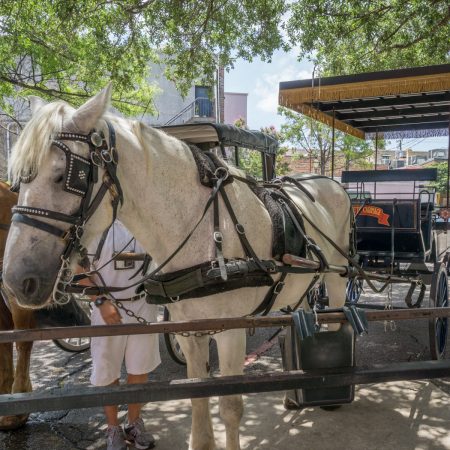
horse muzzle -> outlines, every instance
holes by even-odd
[[[35,272],[22,272],[19,270],[12,271],[6,265],[3,275],[3,282],[7,292],[16,298],[18,305],[24,308],[37,309],[47,306],[49,304],[53,287],[54,280],[50,280],[50,278],[40,276]]]

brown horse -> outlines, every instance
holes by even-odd
[[[17,359],[15,371],[13,361],[13,343],[0,344],[0,394],[4,394],[26,392],[30,392],[32,389],[29,373],[31,353],[33,342],[22,342],[16,344],[17,354]],[[16,329],[26,329],[35,327],[35,319],[33,310],[20,308],[12,297],[9,301],[0,296],[0,331]],[[11,219],[11,209],[17,202],[17,194],[11,192],[9,186],[5,183],[0,181],[0,263],[2,267],[6,240]],[[18,428],[26,422],[28,415],[24,414],[19,416],[0,416],[0,430],[5,430]]]

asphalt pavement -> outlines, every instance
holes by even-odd
[[[357,387],[354,402],[335,411],[325,411],[319,408],[308,408],[298,411],[286,411],[283,406],[283,392],[245,395],[245,411],[241,426],[241,444],[243,449],[349,450],[382,449],[409,450],[450,449],[450,378],[430,381],[397,382]],[[26,426],[20,430],[0,433],[0,450],[78,450],[105,449],[103,416],[100,408],[32,414]],[[391,362],[429,360],[428,325],[426,321],[417,320],[392,323],[370,323],[369,334],[357,339],[357,364],[363,366]],[[36,342],[32,357],[32,379],[35,390],[74,384],[88,385],[91,361],[89,352],[74,355],[63,351],[50,342]],[[157,448],[161,450],[183,450],[188,448],[190,421],[190,404],[188,400],[145,404],[143,416],[148,427],[158,439]],[[247,373],[282,370],[279,345],[270,346],[266,342],[276,329],[261,329],[248,339],[248,353],[252,355],[246,368]],[[186,376],[184,368],[171,360],[161,339],[162,364],[150,377],[154,380],[180,379]],[[225,431],[218,415],[218,399],[211,399],[217,449],[225,449]],[[366,293],[362,300],[384,304],[387,295]],[[396,287],[393,293],[394,304],[401,305],[401,297],[407,290]],[[213,371],[217,369],[217,359],[212,345],[211,358]],[[121,409],[120,416],[125,420],[125,410]]]

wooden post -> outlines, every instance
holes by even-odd
[[[449,120],[448,135],[448,146],[447,165],[447,174],[446,193],[446,207],[448,211],[449,205],[449,194],[450,174],[450,122]],[[447,225],[448,223],[448,217],[447,219]],[[447,227],[448,229],[448,224]]]
[[[334,179],[334,170],[335,150],[335,110],[333,106],[332,127],[332,145],[331,164],[331,178]]]

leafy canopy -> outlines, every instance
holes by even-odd
[[[309,55],[324,69],[325,74],[346,74],[368,71],[440,64],[448,62],[450,53],[450,4],[447,0],[298,0],[292,3],[290,19],[287,26],[288,34],[292,43],[300,47],[299,58]]]
[[[280,139],[286,145],[290,145],[297,149],[302,150],[308,157],[318,160],[320,173],[325,175],[327,167],[331,164],[333,132],[331,127],[284,107],[280,107],[278,111],[285,119],[280,131]],[[341,155],[344,162],[344,169],[349,170],[351,163],[366,166],[368,165],[368,159],[373,153],[372,144],[365,141],[336,130],[334,138],[335,146],[335,156]]]
[[[107,0],[1,0],[0,8],[0,109],[12,113],[11,99],[19,95],[35,94],[48,98],[62,98],[77,106],[112,79],[114,86],[114,105],[126,114],[138,114],[150,109],[154,88],[148,84],[149,62],[164,61],[167,77],[175,82],[184,93],[194,80],[211,82],[218,64],[230,68],[236,58],[252,59],[255,55],[269,61],[274,50],[283,46],[279,25],[286,8],[283,0],[229,0],[225,2],[217,0]]]

